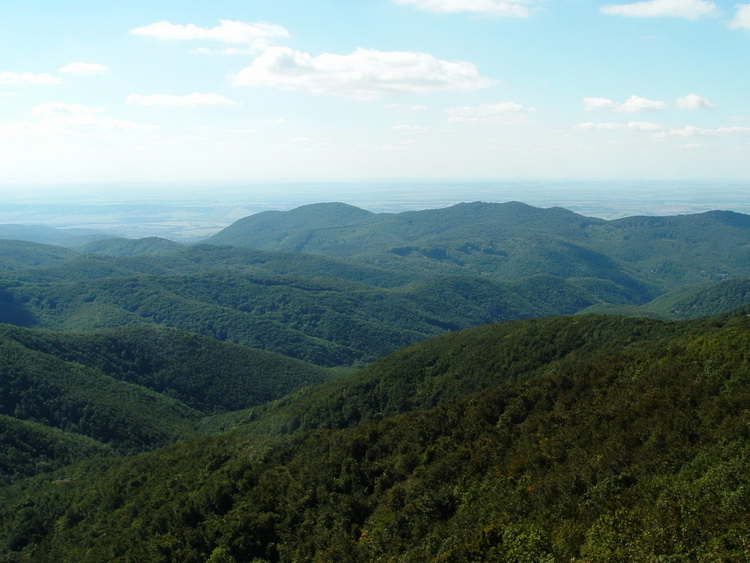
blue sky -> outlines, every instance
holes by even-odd
[[[750,4],[701,0],[650,0],[634,3],[554,0],[361,0],[357,2],[306,0],[116,1],[28,0],[4,3],[0,29],[0,186],[48,183],[228,183],[397,180],[638,179],[750,180]]]

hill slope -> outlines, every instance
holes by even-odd
[[[157,255],[171,255],[183,248],[181,244],[158,237],[145,237],[147,238],[135,239],[113,238],[94,241],[84,245],[77,250],[86,254],[100,254],[114,256]]]
[[[17,240],[0,240],[0,270],[10,270],[57,265],[73,259],[76,255],[74,251],[57,246]]]
[[[192,434],[195,426],[205,416],[245,408],[275,399],[301,387],[326,380],[332,375],[324,369],[270,353],[251,349],[180,331],[148,327],[135,327],[88,333],[54,333],[0,325],[0,412],[1,418],[0,447],[5,453],[0,459],[0,480],[58,467],[64,459],[70,461],[108,452],[130,453],[160,446]]]
[[[343,365],[372,360],[406,345],[447,331],[508,319],[574,313],[593,304],[603,302],[628,303],[634,296],[623,288],[570,282],[554,276],[537,276],[515,282],[504,282],[474,277],[431,278],[396,288],[381,288],[354,282],[328,279],[307,279],[295,276],[277,276],[224,269],[195,274],[129,276],[54,283],[9,283],[0,295],[10,306],[0,313],[0,321],[58,330],[87,330],[137,324],[159,324],[271,351],[325,366]]]
[[[94,457],[115,455],[115,450],[94,439],[71,432],[67,432],[39,423],[23,420],[5,415],[0,415],[0,486],[5,486],[29,476],[52,471],[79,461]]]
[[[188,441],[130,460],[69,468],[48,481],[38,480],[24,493],[7,492],[0,519],[4,558],[10,561],[99,561],[121,559],[160,561],[374,561],[517,561],[742,560],[748,545],[750,422],[750,323],[744,310],[739,317],[673,324],[651,321],[589,317],[515,322],[448,335],[401,352],[355,376],[322,401],[321,413],[354,408],[375,393],[373,409],[393,403],[393,412],[341,423],[323,416],[307,430],[277,441],[236,433]],[[431,405],[423,396],[434,377],[436,391],[455,381],[457,387]],[[413,374],[413,385],[390,373]]]

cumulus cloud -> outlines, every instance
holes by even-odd
[[[74,62],[60,68],[59,69],[60,72],[69,74],[88,75],[104,74],[110,70],[107,66],[96,63]]]
[[[36,73],[26,72],[20,73],[8,71],[2,71],[0,74],[0,84],[7,85],[54,85],[62,83],[62,79],[55,77],[48,73]]]
[[[508,101],[494,104],[482,104],[478,106],[468,106],[452,108],[446,110],[449,122],[458,123],[501,122],[508,123],[525,121],[527,113],[535,111],[533,108],[528,108],[520,104]]]
[[[612,100],[607,98],[591,97],[583,98],[584,106],[585,111],[596,111],[600,110],[613,109],[616,107],[616,103]]]
[[[618,103],[608,98],[584,98],[584,108],[586,111],[609,110],[620,113],[633,113],[662,110],[668,106],[665,102],[651,100],[638,96],[632,95],[629,99],[622,103]]]
[[[694,94],[689,94],[683,97],[682,97],[677,100],[677,106],[681,109],[711,109],[715,107],[711,101],[704,97]]]
[[[628,17],[675,17],[693,20],[716,12],[718,6],[713,2],[702,0],[649,0],[647,1],[625,4],[609,5],[601,8],[601,12],[607,14]]]
[[[736,6],[737,10],[735,16],[731,22],[729,23],[729,27],[733,29],[750,29],[750,4],[741,4]]]
[[[320,94],[330,94],[363,100],[377,99],[383,95],[393,93],[425,93],[450,90],[474,90],[491,85],[494,81],[480,76],[475,65],[460,61],[454,62],[442,60],[426,53],[394,51],[388,52],[361,48],[348,55],[326,54],[314,56],[284,47],[271,47],[255,59],[252,64],[233,75],[233,83],[238,86],[267,86]]]
[[[633,95],[626,102],[617,105],[614,109],[614,111],[624,113],[634,113],[648,111],[654,111],[661,110],[666,108],[666,103],[662,101],[656,101]]]
[[[649,132],[662,130],[664,128],[656,124],[649,122],[640,122],[618,123],[609,122],[601,123],[586,122],[576,126],[576,129],[585,130],[605,130],[614,131],[625,130]]]
[[[410,5],[423,10],[444,13],[469,13],[492,16],[525,18],[529,16],[531,12],[528,0],[395,0],[397,4]]]
[[[186,25],[174,24],[164,21],[136,28],[130,31],[132,35],[145,36],[163,40],[193,40],[214,41],[228,44],[245,45],[253,52],[261,51],[269,47],[276,39],[289,37],[289,33],[284,27],[264,22],[252,23],[228,20],[220,20],[219,25],[211,28],[205,28],[190,24]],[[244,52],[242,49],[234,52]]]
[[[161,94],[144,95],[135,93],[128,96],[125,104],[141,106],[178,107],[220,106],[235,105],[240,103],[220,95],[211,93],[194,93],[182,96]]]

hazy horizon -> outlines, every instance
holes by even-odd
[[[607,219],[636,215],[669,215],[701,212],[718,209],[750,213],[749,182],[653,182],[625,182],[518,181],[514,182],[387,182],[278,183],[239,185],[188,186],[177,184],[120,184],[116,190],[112,185],[48,186],[11,193],[0,188],[3,204],[0,208],[0,224],[42,225],[60,228],[86,228],[121,236],[160,236],[177,240],[196,240],[214,233],[242,217],[268,210],[287,210],[306,204],[335,201],[350,204],[374,212],[398,212],[444,207],[462,202],[479,201],[494,203],[518,201],[539,207],[562,207],[583,215]]]

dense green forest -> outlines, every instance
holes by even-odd
[[[740,286],[750,277],[749,218],[741,214],[718,212],[668,218],[646,217],[609,221],[589,218],[561,209],[540,209],[517,203],[491,204],[473,203],[438,210],[378,215],[345,204],[318,204],[284,212],[264,212],[241,220],[200,245],[186,246],[156,238],[133,240],[109,238],[83,244],[75,250],[29,242],[0,241],[0,322],[57,330],[88,330],[146,324],[171,327],[285,355],[324,366],[361,365],[402,347],[447,331],[512,319],[597,312],[672,319],[701,317],[744,305],[746,292]]]
[[[34,240],[0,240],[0,561],[213,561],[741,561],[750,559],[750,216],[726,212],[602,221],[557,208],[540,209],[522,204],[471,204],[417,212],[377,214],[343,204],[321,204],[248,216],[201,244],[186,246],[160,238],[122,239],[81,231],[5,226],[0,233]]]
[[[657,284],[662,289],[735,277],[750,277],[749,215],[725,211],[713,211],[700,214],[664,217],[632,217],[610,221],[582,216],[561,208],[542,209],[519,203],[500,204],[476,202],[456,205],[449,208],[378,215],[338,203],[309,205],[286,212],[269,211],[244,218],[210,238],[208,242],[270,250],[290,250],[343,258],[355,258],[369,263],[450,273],[478,273],[501,279],[516,279],[538,273],[551,274],[566,278],[600,278],[645,291],[641,283]]]
[[[750,309],[732,316],[680,323],[594,316],[543,319],[490,325],[428,340],[387,357],[360,372],[325,383],[247,413],[227,432],[190,439],[137,457],[93,459],[4,489],[0,524],[6,561],[125,561],[376,561],[520,561],[743,560],[750,544],[747,516],[750,512],[748,479],[750,411]],[[292,415],[300,420],[282,429],[274,422]]]
[[[0,446],[5,456],[0,464],[3,479],[28,475],[62,465],[71,457],[87,457],[97,452],[135,453],[170,443],[193,434],[206,416],[244,409],[282,397],[299,388],[331,378],[336,374],[322,368],[273,353],[252,349],[177,330],[142,326],[91,332],[50,332],[0,325],[0,413],[3,430],[0,436]]]

